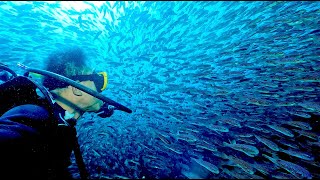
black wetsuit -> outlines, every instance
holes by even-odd
[[[71,128],[63,125],[64,123],[61,118],[58,118],[58,128],[54,126],[48,112],[45,108],[37,105],[28,104],[15,107],[4,113],[0,118],[0,179],[66,179],[70,179],[71,177],[66,168],[70,165],[70,158],[76,133],[75,128]],[[64,110],[59,106],[55,104],[54,106],[55,112],[61,113],[62,117],[64,116]]]

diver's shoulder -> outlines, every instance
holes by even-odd
[[[49,127],[50,127],[52,123],[51,122],[52,120],[49,111],[45,108],[39,105],[31,104],[23,104],[25,105],[20,105],[13,108],[12,108],[3,114],[0,119],[5,119],[10,121],[28,126],[36,129],[39,131],[44,131]]]

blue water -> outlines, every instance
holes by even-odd
[[[319,172],[320,164],[319,154],[320,78],[320,2],[144,2],[79,2],[0,2],[0,61],[8,65],[21,74],[24,72],[15,66],[19,62],[34,68],[45,68],[47,55],[56,50],[76,45],[84,49],[88,55],[90,63],[98,71],[107,71],[109,76],[109,86],[102,94],[133,109],[132,115],[117,110],[111,118],[102,119],[93,114],[86,113],[77,125],[79,142],[90,177],[94,179],[125,178],[171,178],[175,179],[188,178],[275,178],[279,179],[290,178],[320,178]],[[73,155],[70,169],[75,179],[80,177]]]

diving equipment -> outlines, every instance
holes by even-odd
[[[90,80],[94,82],[97,88],[97,91],[100,93],[104,90],[106,89],[108,82],[108,76],[106,72],[98,72],[100,73],[96,73],[88,75],[79,75],[71,76],[70,79],[75,80],[83,81]]]
[[[100,117],[103,118],[109,117],[113,114],[114,106],[111,106],[106,103],[104,103],[104,104],[100,109],[98,112],[95,113]]]
[[[100,93],[104,90],[106,89],[108,81],[108,77],[106,72],[101,72],[99,73],[95,73],[88,75],[76,75],[68,77],[72,80],[77,81],[85,81],[89,80],[94,82],[96,86],[98,92]],[[54,83],[51,81],[45,81],[44,84],[44,86],[50,90],[57,88],[60,88],[68,86],[69,84],[65,82],[61,81],[54,81]],[[57,80],[52,77],[51,76],[52,80]],[[33,75],[35,74],[33,73],[32,73]]]

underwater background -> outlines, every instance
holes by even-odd
[[[78,137],[85,164],[92,179],[102,179],[119,178],[124,179],[165,178],[180,179],[211,178],[263,179],[268,178],[285,179],[320,178],[320,142],[319,137],[320,103],[319,99],[320,83],[320,2],[276,2],[270,1],[248,2],[225,2],[221,1],[193,2],[176,1],[172,2],[125,2],[85,1],[66,2],[15,2],[0,2],[0,62],[8,65],[22,75],[24,73],[15,65],[19,62],[34,68],[44,68],[48,55],[54,51],[72,46],[80,46],[87,53],[91,65],[102,71],[108,71],[109,83],[104,95],[132,109],[132,115],[118,110],[109,118],[103,119],[94,114],[86,113],[77,125]],[[75,178],[81,178],[73,155],[72,164],[69,168]]]

